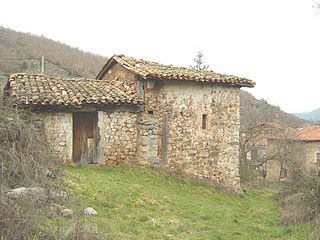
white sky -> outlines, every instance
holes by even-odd
[[[88,1],[60,0],[51,1],[43,0],[2,0],[0,14],[0,26],[7,27],[17,31],[28,32],[47,37],[90,52],[105,56],[122,53],[129,56],[162,63],[188,67],[192,62],[198,50],[203,51],[205,63],[210,65],[210,69],[220,73],[231,74],[248,78],[256,82],[257,86],[249,91],[258,98],[263,98],[287,112],[299,112],[310,111],[320,107],[320,14],[312,7],[318,2],[314,0],[180,0],[163,0],[159,1],[145,0],[92,0]]]

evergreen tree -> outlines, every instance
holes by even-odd
[[[197,57],[193,59],[195,63],[195,65],[194,66],[190,65],[190,66],[192,69],[203,70],[207,70],[209,67],[209,65],[207,65],[203,64],[203,58],[202,60],[203,55],[201,51],[198,51]]]

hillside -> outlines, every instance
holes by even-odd
[[[319,108],[317,109],[316,109],[310,112],[300,113],[294,113],[294,115],[300,118],[311,121],[320,123],[320,108]]]
[[[253,95],[248,92],[244,90],[240,90],[240,122],[241,126],[245,126],[250,123],[255,122],[265,122],[265,121],[281,123],[290,127],[298,127],[303,125],[314,124],[314,122],[309,121],[285,112],[281,110],[278,106],[274,106],[270,104],[265,100],[261,99],[261,100],[256,99]]]
[[[38,36],[28,33],[17,32],[13,30],[0,27],[0,86],[5,82],[10,73],[22,72],[33,73],[40,73],[40,60],[41,56],[45,56],[45,74],[52,76],[81,77],[87,77],[91,78],[95,77],[97,73],[106,61],[107,58],[89,53],[46,38],[42,36]]]
[[[174,175],[161,171],[156,171],[150,168],[144,168],[127,166],[109,167],[92,167],[70,166],[65,169],[70,173],[67,182],[70,188],[74,192],[76,201],[71,205],[66,206],[77,212],[87,206],[92,206],[99,214],[95,216],[88,216],[86,220],[96,224],[98,232],[107,239],[221,239],[235,240],[260,239],[306,239],[312,230],[310,225],[283,227],[278,224],[278,215],[276,202],[269,200],[273,194],[273,190],[247,190],[242,197],[218,190],[207,184],[178,175]],[[62,219],[63,225],[67,222]]]

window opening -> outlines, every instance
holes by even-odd
[[[208,115],[204,114],[202,116],[202,129],[206,129],[207,127],[207,116]]]

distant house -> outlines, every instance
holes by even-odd
[[[52,78],[40,75],[15,74],[11,75],[6,87],[8,96],[16,106],[32,108],[42,114],[44,130],[49,144],[56,153],[61,157],[62,161],[69,162],[108,164],[116,164],[127,163],[139,165],[160,165],[174,170],[178,169],[186,173],[197,177],[210,179],[236,191],[240,190],[239,167],[239,95],[240,87],[253,87],[255,83],[247,79],[208,71],[163,65],[153,62],[139,60],[121,55],[115,55],[107,61],[95,80],[85,79],[74,79]]]
[[[251,152],[252,162],[257,162],[267,160],[263,166],[263,168],[266,173],[266,180],[276,180],[290,178],[292,168],[293,170],[298,168],[308,170],[318,174],[320,167],[320,126],[306,126],[299,128],[287,128],[279,129],[277,133],[264,135],[264,138],[259,140]],[[255,155],[255,151],[260,151],[260,155]]]

